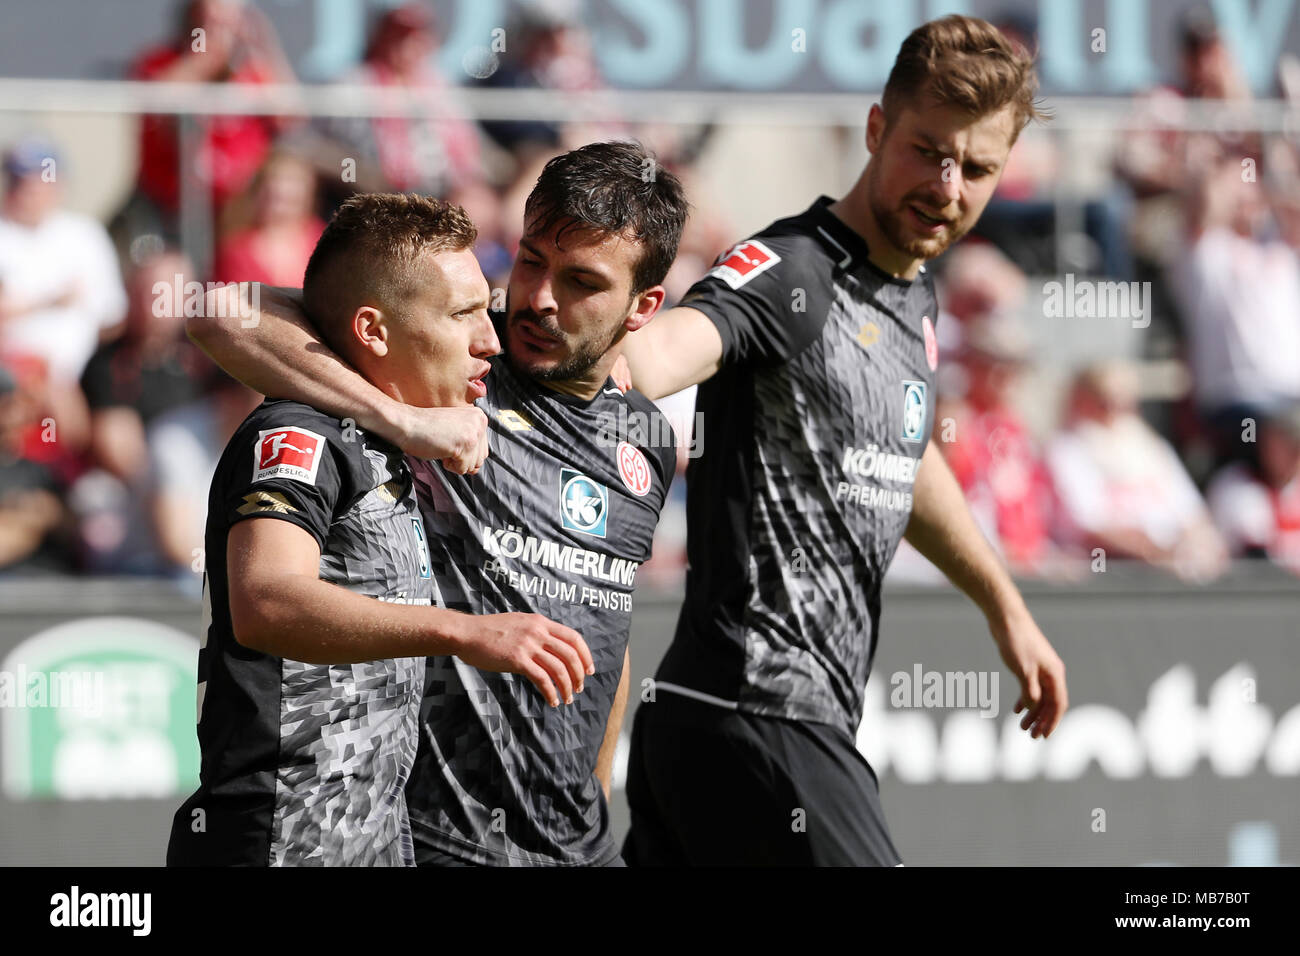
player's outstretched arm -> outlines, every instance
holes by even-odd
[[[713,321],[700,310],[679,306],[660,314],[640,329],[625,336],[621,351],[629,366],[633,386],[648,398],[657,399],[706,380],[719,370],[723,354],[723,341]]]
[[[1064,665],[1034,621],[1007,570],[974,521],[960,487],[938,447],[932,442],[924,453],[914,486],[913,511],[904,537],[976,603],[984,613],[1003,660],[1021,682],[1021,695],[1014,712],[1027,711],[1020,725],[1034,737],[1050,735],[1060,721],[1068,705]]]
[[[236,523],[228,533],[227,568],[231,622],[235,639],[244,646],[274,656],[316,664],[347,664],[389,658],[453,654],[469,665],[488,671],[520,674],[532,682],[552,706],[572,700],[594,668],[589,650],[579,633],[536,614],[469,615],[426,605],[403,605],[384,602],[349,591],[319,579],[320,548],[310,533],[285,520],[254,518]]]
[[[441,461],[447,469],[459,474],[476,472],[487,455],[487,420],[482,411],[472,406],[457,408],[416,408],[396,402],[362,377],[322,341],[302,310],[301,291],[257,286],[257,297],[252,299],[253,283],[214,288],[206,294],[203,315],[186,318],[186,334],[228,373],[264,396],[297,400],[341,419],[352,418],[360,428],[376,433],[414,456]]]
[[[601,784],[607,801],[611,796],[613,765],[625,713],[630,679],[630,648],[626,650],[620,678],[613,704],[608,718],[605,735],[598,753],[595,774]]]

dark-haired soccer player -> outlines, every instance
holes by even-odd
[[[658,310],[687,211],[680,182],[634,143],[598,143],[569,152],[548,163],[527,201],[523,239],[510,277],[504,331],[505,361],[495,361],[482,406],[490,416],[493,450],[477,476],[461,477],[413,457],[422,508],[429,528],[435,578],[449,607],[473,611],[534,610],[578,628],[589,645],[597,670],[573,706],[548,711],[533,690],[508,676],[485,673],[450,655],[429,658],[421,750],[407,791],[419,863],[602,865],[620,862],[605,798],[626,688],[624,674],[634,576],[649,554],[653,533],[674,469],[675,448],[650,446],[615,432],[631,411],[655,414],[646,398],[614,388],[608,374],[625,333],[643,327]],[[418,445],[420,427],[443,427],[376,390],[329,355],[288,300],[274,299],[254,330],[214,321],[190,321],[190,333],[230,372],[258,389],[295,396],[363,422],[408,448]]]
[[[1033,64],[985,21],[952,16],[923,25],[904,41],[882,98],[868,116],[869,162],[853,189],[838,202],[826,197],[737,245],[672,309],[624,343],[634,385],[653,399],[700,382],[697,405],[714,436],[688,468],[689,560],[685,600],[674,640],[657,673],[655,700],[637,710],[628,775],[632,828],[624,850],[629,864],[898,864],[900,859],[885,826],[874,773],[854,746],[879,628],[881,580],[903,535],[981,606],[1002,657],[1021,682],[1022,725],[1034,736],[1050,734],[1067,706],[1064,666],[1034,622],[1006,571],[978,530],[943,456],[930,444],[937,360],[935,291],[922,265],[972,228],[992,194],[1014,141],[1035,112]]]
[[[477,667],[523,674],[553,696],[552,683],[579,682],[592,663],[579,635],[536,615],[471,616],[428,606],[437,593],[410,470],[398,448],[303,403],[269,400],[248,416],[225,449],[212,483],[206,533],[205,638],[199,661],[200,788],[175,814],[168,854],[170,865],[411,865],[415,860],[403,792],[416,754],[425,655],[453,653]],[[325,229],[308,266],[304,289],[320,336],[390,398],[420,407],[466,405],[482,396],[489,358],[500,348],[488,314],[488,288],[471,250],[476,230],[460,208],[417,197],[370,195],[348,200]]]

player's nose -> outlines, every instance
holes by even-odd
[[[471,354],[479,358],[486,358],[500,353],[502,349],[498,339],[494,323],[490,317],[490,313],[485,312],[480,316],[470,343]]]
[[[553,285],[551,276],[548,270],[531,289],[528,298],[530,308],[537,314],[550,314],[559,310],[553,294]]]
[[[929,184],[933,199],[939,207],[944,207],[960,198],[963,183],[960,165],[951,158],[945,158],[934,177]]]

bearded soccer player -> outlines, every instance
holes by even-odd
[[[1002,658],[1021,683],[1022,725],[1034,738],[1051,733],[1068,705],[1063,664],[1034,622],[1004,567],[978,530],[944,458],[930,442],[937,361],[934,284],[922,265],[972,228],[992,194],[1017,135],[1035,115],[1033,62],[984,21],[953,15],[924,25],[907,37],[867,127],[868,164],[851,191],[837,202],[825,197],[734,247],[675,307],[624,343],[634,385],[653,399],[700,382],[696,411],[710,421],[712,438],[688,467],[688,567],[685,599],[674,639],[657,673],[655,698],[636,712],[628,777],[632,827],[623,851],[628,864],[901,864],[881,812],[876,776],[854,744],[877,640],[882,577],[904,536],[980,606]],[[806,830],[791,826],[794,811],[802,809]]]
[[[626,694],[626,665],[633,583],[638,565],[649,556],[654,530],[675,468],[674,440],[657,447],[619,428],[657,412],[642,395],[621,393],[608,375],[624,336],[650,321],[664,299],[663,279],[675,256],[687,208],[680,182],[634,143],[598,143],[566,153],[547,164],[526,203],[524,235],[508,282],[504,361],[496,360],[481,404],[490,416],[492,451],[477,475],[452,475],[480,464],[472,437],[455,447],[447,416],[408,407],[375,389],[325,351],[290,299],[274,298],[254,330],[215,320],[189,321],[189,332],[225,369],[259,390],[299,397],[364,424],[411,451],[419,498],[430,532],[434,575],[448,606],[472,612],[533,610],[580,629],[595,662],[595,675],[562,689],[566,698],[583,689],[575,704],[549,711],[531,688],[505,675],[482,673],[451,654],[429,657],[420,751],[407,792],[419,865],[620,865],[606,804],[614,750]]]
[[[267,400],[246,419],[226,447],[213,479],[206,532],[205,639],[199,661],[200,788],[175,814],[168,854],[170,865],[413,865],[413,846],[403,791],[416,753],[425,655],[453,653],[479,667],[525,674],[543,688],[580,679],[591,660],[578,634],[535,615],[471,616],[428,606],[437,594],[411,473],[400,451],[385,440],[302,403]],[[484,393],[483,377],[499,344],[488,316],[488,288],[471,250],[476,231],[460,208],[413,196],[358,196],[345,203],[325,230],[306,270],[306,295],[322,304],[315,316],[320,336],[394,400],[421,406],[467,406]]]

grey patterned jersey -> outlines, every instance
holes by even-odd
[[[590,402],[560,394],[517,375],[499,358],[486,380],[488,395],[479,403],[491,420],[491,454],[478,477],[451,476],[438,465],[412,460],[439,589],[448,607],[474,613],[537,612],[579,631],[591,650],[596,671],[570,705],[551,708],[527,678],[479,671],[452,657],[430,657],[419,752],[407,794],[416,842],[466,862],[497,865],[600,865],[616,855],[607,807],[594,771],[621,672],[631,619],[631,596],[638,566],[649,557],[654,530],[673,474],[675,455],[672,433],[647,434],[654,406],[637,393],[620,394],[611,382]]]
[[[205,626],[198,675],[201,778],[199,790],[176,812],[168,854],[168,865],[414,865],[413,846],[403,792],[418,744],[418,711],[424,676],[423,658],[403,658],[332,666],[281,659],[244,647],[233,638],[229,606],[226,545],[228,530],[240,520],[286,520],[311,534],[320,546],[320,579],[386,602],[429,604],[436,595],[424,530],[405,459],[392,445],[295,402],[267,401],[248,417],[228,444],[213,478],[206,535]]]
[[[913,485],[933,421],[936,299],[927,273],[910,282],[893,278],[869,263],[864,241],[826,208],[831,200],[823,196],[804,213],[775,224],[729,251],[681,302],[712,318],[724,342],[723,368],[698,390],[697,411],[707,429],[701,455],[688,466],[688,569],[685,600],[675,636],[656,677],[669,691],[681,688],[721,699],[748,712],[828,723],[855,734],[878,633],[881,580],[910,518]]]

